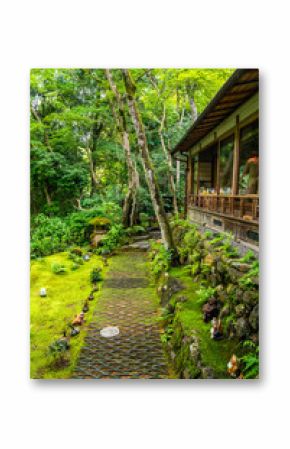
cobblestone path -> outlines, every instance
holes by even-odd
[[[88,327],[87,335],[73,377],[78,379],[119,378],[168,378],[168,369],[166,359],[162,349],[160,338],[160,330],[157,318],[158,301],[154,287],[150,282],[145,254],[140,252],[124,252],[109,259],[110,266],[105,279],[100,297],[98,298],[92,321]],[[117,326],[120,331],[119,335],[109,338],[100,336],[100,330],[107,326]]]

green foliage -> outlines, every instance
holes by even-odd
[[[239,279],[239,283],[241,287],[245,287],[249,288],[257,286],[256,285],[254,281],[254,278],[257,278],[259,275],[259,263],[258,261],[254,261],[250,270],[243,276]]]
[[[66,223],[63,219],[56,217],[49,217],[43,214],[40,214],[31,220],[31,253],[32,257],[36,257],[45,256],[57,252],[65,250],[70,239],[70,231]]]
[[[149,215],[143,212],[142,211],[139,215],[139,219],[142,227],[145,228],[149,226]]]
[[[167,272],[169,270],[171,259],[171,252],[165,249],[164,245],[163,245],[156,242],[152,242],[151,245],[151,251],[150,253],[151,257],[150,268],[151,266],[151,271],[155,278],[158,278],[163,272]]]
[[[102,281],[102,279],[101,268],[97,267],[91,270],[90,277],[90,281],[93,285],[94,284],[98,282]]]
[[[55,274],[63,274],[67,273],[67,267],[66,269],[65,265],[55,262],[51,264],[51,271]]]
[[[255,261],[255,256],[253,252],[254,251],[248,250],[250,251],[247,251],[245,255],[241,258],[240,259],[239,258],[240,262],[244,263],[248,263],[253,261],[254,259]]]
[[[197,299],[197,303],[201,305],[202,305],[208,301],[212,296],[214,296],[216,289],[212,287],[208,286],[201,286],[196,292]]]
[[[49,346],[49,352],[54,355],[57,354],[62,353],[67,351],[67,346],[66,342],[60,339],[55,341]]]
[[[122,225],[118,224],[116,224],[111,227],[111,228],[107,233],[102,240],[102,245],[100,249],[98,249],[99,254],[103,254],[107,252],[110,252],[119,246],[120,242],[121,242],[124,235],[124,229]]]
[[[145,232],[145,228],[144,227],[139,225],[134,225],[136,226],[129,227],[125,229],[125,233],[130,236],[135,235],[141,234]]]
[[[70,250],[70,254],[73,256],[77,256],[81,257],[83,254],[83,252],[81,248],[79,247],[75,247],[71,249]]]
[[[242,363],[242,373],[244,378],[247,379],[253,379],[258,377],[259,373],[259,347],[255,345],[252,341],[248,340],[247,340],[243,342],[243,348],[250,352],[248,352],[240,358],[240,362]]]

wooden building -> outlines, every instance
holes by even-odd
[[[186,178],[185,207],[188,218],[192,221],[216,230],[230,232],[238,239],[257,246],[259,241],[259,195],[258,191],[259,175],[259,75],[258,69],[237,69],[205,109],[185,135],[172,151],[174,158],[187,162]]]

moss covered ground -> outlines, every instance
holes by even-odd
[[[93,312],[98,300],[99,292],[95,293],[95,299],[89,302],[90,310],[85,316],[85,322],[81,328],[80,334],[71,339],[71,347],[62,358],[53,356],[49,351],[49,345],[62,336],[62,332],[77,314],[81,312],[84,301],[88,296],[91,290],[90,273],[93,267],[103,267],[101,258],[95,255],[76,270],[71,270],[73,263],[64,252],[45,257],[31,262],[31,300],[30,304],[31,328],[31,359],[30,372],[31,378],[70,378],[74,368],[86,334],[86,329],[91,320]],[[53,263],[64,264],[67,268],[67,272],[62,274],[54,274],[50,268]],[[38,295],[41,287],[47,288],[47,297],[42,298]]]
[[[199,338],[202,361],[204,365],[209,366],[214,370],[216,378],[228,378],[227,371],[227,364],[232,354],[237,351],[238,341],[235,339],[225,339],[217,341],[210,338],[210,333],[211,323],[204,323],[201,309],[201,305],[197,300],[197,291],[199,287],[188,274],[187,269],[178,267],[170,270],[171,275],[181,281],[185,289],[176,296],[184,295],[189,299],[186,302],[179,304],[179,309],[176,313],[175,321],[180,323],[184,331],[184,333],[190,335],[191,331],[195,330]],[[174,300],[175,296],[171,299]]]

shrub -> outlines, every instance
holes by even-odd
[[[155,278],[158,278],[162,272],[166,272],[169,270],[171,259],[171,252],[165,249],[165,247],[161,244],[152,241],[151,246],[151,271]]]
[[[69,229],[66,223],[63,219],[56,217],[49,217],[43,214],[39,214],[31,220],[31,256],[34,257],[46,256],[57,252],[65,250],[71,238]]]
[[[103,253],[110,252],[117,247],[118,247],[124,235],[124,230],[123,226],[119,224],[120,225],[113,225],[109,231],[107,233],[102,239],[101,244],[101,248],[98,249],[98,253],[102,254]]]
[[[147,228],[149,226],[150,222],[149,215],[143,212],[139,214],[139,218],[141,225],[143,228]]]
[[[83,254],[82,249],[79,247],[75,247],[71,249],[70,252],[71,253],[74,255],[81,257]]]
[[[51,264],[51,269],[54,274],[63,274],[67,272],[67,268],[62,264],[55,262]]]
[[[243,342],[243,348],[250,351],[240,358],[241,364],[242,364],[241,369],[244,378],[247,379],[252,379],[257,377],[259,373],[259,347],[254,344],[251,340],[247,340]]]
[[[130,236],[132,235],[141,234],[146,231],[144,227],[139,225],[134,225],[136,226],[129,227],[125,229],[125,233]]]
[[[102,279],[101,268],[93,268],[91,271],[90,276],[90,280],[92,284],[94,284],[101,281]]]

